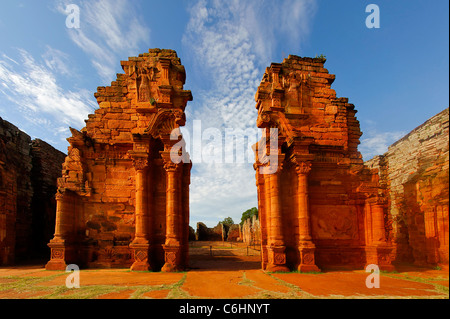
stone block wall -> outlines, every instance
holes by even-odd
[[[226,229],[223,224],[219,223],[219,224],[212,228],[208,228],[204,223],[200,222],[197,223],[196,240],[201,241],[222,241],[226,239]]]
[[[54,198],[56,191],[56,179],[61,173],[61,165],[64,160],[65,155],[48,144],[40,140],[33,140],[25,133],[12,124],[0,118],[0,265],[13,264],[27,259],[43,257],[48,254],[47,239],[52,236],[54,229],[54,219],[55,211]]]
[[[241,227],[241,233],[240,237],[241,237],[243,242],[248,244],[259,243],[260,243],[261,233],[260,224],[259,220],[255,214],[252,218],[247,218],[249,219],[245,220]]]
[[[31,224],[31,200],[33,195],[33,191],[31,183],[31,175],[32,163],[30,155],[30,148],[31,138],[12,124],[0,118],[0,257],[0,264],[13,264],[15,260],[25,257],[30,242]]]
[[[449,215],[449,109],[447,108],[418,127],[389,147],[388,152],[381,156],[377,156],[366,163],[366,165],[379,170],[380,180],[389,195],[388,203],[392,221],[393,235],[397,250],[396,256],[396,262],[413,262],[420,265],[448,264],[449,244]]]

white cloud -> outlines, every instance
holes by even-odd
[[[69,64],[70,59],[69,55],[59,50],[53,48],[49,46],[46,47],[46,51],[42,56],[45,61],[46,66],[51,70],[62,75],[67,75],[71,74],[71,73],[68,66]]]
[[[126,57],[139,54],[136,51],[141,43],[149,43],[150,31],[147,27],[137,11],[132,1],[124,0],[97,0],[95,1],[80,1],[80,29],[75,28],[67,29],[68,34],[71,40],[89,56],[92,64],[103,81],[109,83],[115,79],[116,70],[120,69],[120,64],[117,62]],[[66,15],[65,8],[71,2],[67,0],[60,0],[56,2],[56,9],[61,13]]]
[[[195,110],[190,110],[188,105],[188,120],[187,129],[192,132],[190,120],[201,120],[203,130],[209,127],[219,128],[225,135],[225,128],[240,129],[255,128],[257,115],[254,97],[265,67],[269,66],[277,46],[280,42],[279,36],[290,39],[291,46],[297,49],[309,32],[308,27],[315,9],[315,1],[305,0],[266,1],[252,0],[210,1],[199,0],[189,9],[190,17],[183,39],[183,43],[194,60],[200,63],[194,67],[199,68],[203,77],[208,79],[206,87],[195,88],[194,96]],[[197,221],[218,220],[230,216],[236,221],[240,221],[241,213],[257,204],[255,177],[255,172],[252,167],[253,154],[248,164],[194,164],[191,187],[191,226]]]
[[[388,147],[403,137],[406,133],[401,131],[391,132],[378,132],[375,128],[371,128],[366,131],[361,139],[360,138],[361,143],[358,149],[361,153],[365,161],[372,159],[375,155],[382,155],[388,151]],[[367,135],[367,137],[363,136]]]
[[[43,127],[49,128],[56,123],[61,124],[69,125],[80,128],[84,126],[84,121],[96,106],[89,93],[83,90],[77,91],[67,91],[63,89],[57,79],[58,74],[68,74],[68,71],[62,62],[66,57],[62,52],[48,47],[43,62],[39,63],[25,50],[19,50],[20,58],[20,63],[13,64],[9,63],[14,60],[4,55],[0,62],[0,83],[8,89],[1,91],[9,101],[18,106],[22,115],[27,121]]]

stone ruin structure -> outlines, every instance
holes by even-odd
[[[247,218],[241,226],[240,224],[240,237],[244,243],[251,244],[260,244],[261,234],[260,222],[256,215],[253,215],[252,218]]]
[[[396,262],[403,263],[414,263],[418,265],[425,266],[440,264],[448,265],[449,261],[449,122],[449,109],[447,108],[421,125],[392,145],[384,155],[378,156],[365,163],[370,167],[378,169],[382,186],[386,188],[388,195],[388,209],[393,221],[393,237],[396,249]]]
[[[200,222],[197,223],[197,228],[195,234],[195,240],[198,241],[223,241],[226,236],[226,233],[223,224],[220,223],[216,226],[212,228],[207,227],[204,223]]]
[[[361,133],[354,106],[345,98],[338,98],[331,85],[336,77],[324,68],[325,59],[290,56],[281,63],[273,63],[266,71],[256,94],[257,126],[264,130],[263,138],[254,147],[259,216],[262,265],[267,271],[318,271],[322,268],[362,268],[369,264],[376,264],[383,270],[394,270],[393,262],[414,260],[418,263],[448,262],[448,123],[439,117],[440,127],[430,123],[423,127],[434,127],[432,135],[421,129],[391,147],[388,153],[365,164],[357,148]],[[121,62],[124,72],[108,87],[99,87],[95,95],[100,106],[86,121],[86,127],[79,131],[71,129],[70,145],[58,183],[55,234],[49,245],[52,256],[45,268],[63,270],[71,263],[84,267],[129,267],[133,270],[152,270],[173,271],[185,269],[188,264],[188,240],[196,235],[189,225],[189,192],[191,161],[183,146],[184,142],[178,128],[185,124],[185,107],[192,98],[191,92],[184,90],[185,71],[175,51],[152,49],[147,53]],[[228,230],[221,226],[215,230],[218,240],[242,240],[245,233],[234,225]],[[405,152],[419,144],[432,151],[430,157],[425,151]],[[8,177],[3,169],[0,173],[0,187]],[[412,162],[418,157],[418,164],[404,166],[401,161]],[[4,186],[0,191],[0,204],[5,191]],[[0,158],[0,169],[5,165],[4,159]],[[436,135],[443,138],[433,142]]]
[[[383,270],[392,270],[393,250],[391,231],[391,219],[388,214],[386,195],[378,182],[379,178],[376,171],[365,167],[362,157],[357,148],[361,132],[354,105],[350,104],[347,98],[338,98],[331,85],[336,78],[324,68],[325,58],[303,58],[291,55],[281,63],[273,63],[267,68],[255,97],[258,112],[257,126],[263,129],[263,138],[254,147],[256,155],[255,167],[258,192],[259,217],[261,224],[262,250],[262,268],[271,271],[286,271],[292,269],[303,271],[318,271],[322,268],[338,267],[361,268],[368,264],[376,264]]]
[[[146,53],[121,62],[125,74],[117,74],[117,80],[107,87],[99,87],[95,96],[100,107],[86,121],[86,126],[80,131],[73,129],[67,156],[63,165],[62,176],[58,181],[55,237],[50,241],[51,259],[46,265],[46,269],[65,269],[67,264],[73,263],[83,267],[129,267],[133,270],[151,270],[175,271],[184,269],[188,262],[190,161],[188,154],[184,152],[183,141],[178,129],[185,124],[185,107],[192,98],[191,92],[183,89],[186,77],[184,68],[174,50],[151,49]]]
[[[65,154],[57,150],[44,141],[37,139],[32,140],[29,135],[21,131],[14,125],[0,118],[0,265],[9,265],[28,260],[48,257],[48,249],[47,244],[53,234],[55,227],[55,218],[56,204],[54,196],[56,192],[56,181],[61,172],[61,165],[65,158]]]
[[[211,228],[207,227],[204,223],[198,221],[197,225],[197,229],[194,236],[193,240],[200,241],[236,241],[240,240],[240,229],[238,224],[228,225],[220,222],[215,227]]]

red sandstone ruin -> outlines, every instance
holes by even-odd
[[[290,56],[281,63],[272,63],[266,71],[256,94],[256,107],[258,111],[257,126],[265,131],[263,138],[254,148],[260,151],[264,144],[270,151],[256,155],[255,164],[262,239],[262,268],[271,271],[297,270],[302,271],[318,271],[324,267],[348,267],[361,268],[368,264],[377,264],[382,269],[391,270],[394,257],[391,239],[390,217],[387,213],[386,194],[379,184],[376,171],[365,167],[361,155],[357,149],[361,133],[354,106],[345,98],[338,98],[330,86],[336,78],[324,68],[325,59]],[[268,154],[279,157],[275,173],[263,174],[262,170],[271,163],[266,161]],[[270,139],[276,139],[278,147],[273,150],[270,145]],[[271,135],[270,128],[276,128],[278,133]]]
[[[265,132],[261,141],[255,145],[256,157],[255,163],[260,225],[262,268],[269,271],[319,271],[323,268],[362,268],[368,264],[376,264],[382,269],[392,271],[394,262],[405,261],[431,265],[438,263],[448,264],[448,109],[447,120],[437,119],[442,129],[425,140],[417,170],[404,170],[396,150],[411,147],[402,142],[389,153],[365,165],[357,148],[361,134],[355,108],[346,98],[338,98],[331,85],[336,77],[324,68],[325,59],[290,56],[281,63],[273,63],[266,71],[256,94],[257,126]],[[110,87],[99,87],[95,95],[100,107],[86,121],[86,127],[79,131],[71,129],[70,146],[58,184],[55,234],[49,245],[52,257],[45,268],[64,270],[70,262],[83,267],[129,267],[133,270],[152,270],[173,271],[185,269],[188,263],[190,159],[183,149],[172,148],[184,140],[176,129],[185,124],[185,107],[192,98],[191,92],[184,90],[185,70],[174,50],[151,49],[148,53],[121,62],[125,74],[119,74]],[[275,155],[277,160],[276,171],[269,174],[264,170],[273,163],[266,161]],[[423,134],[413,134],[406,140],[419,141],[424,142]],[[398,180],[399,173],[415,174],[408,180]],[[171,155],[182,155],[184,162],[173,162]],[[426,152],[439,144],[434,158]],[[271,149],[274,139],[277,146]]]
[[[185,82],[185,70],[174,50],[152,49],[148,52],[121,62],[125,74],[117,74],[117,80],[107,87],[99,87],[95,96],[100,107],[86,121],[86,127],[79,131],[71,128],[72,136],[68,140],[70,144],[61,177],[58,181],[57,205],[55,235],[49,244],[51,251],[51,260],[46,264],[46,269],[65,269],[67,264],[73,263],[85,267],[129,267],[133,270],[153,270],[174,271],[183,269],[188,263],[189,208],[190,160],[174,163],[171,159],[172,146],[181,140],[181,135],[170,137],[173,130],[185,124],[185,109],[187,102],[192,100],[192,92],[182,89]],[[175,154],[187,158],[187,154]]]

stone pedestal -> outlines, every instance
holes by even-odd
[[[284,246],[271,246],[267,248],[268,258],[268,262],[265,270],[269,272],[288,272],[290,271],[288,267],[286,265],[286,256],[285,251],[286,247]]]
[[[133,242],[133,243],[129,245],[133,252],[134,262],[130,269],[133,271],[150,271],[152,270],[151,266],[149,262],[149,257],[150,245],[147,243],[137,243]]]
[[[380,270],[387,271],[395,271],[395,267],[392,264],[393,257],[392,254],[393,250],[391,246],[385,243],[380,243],[380,244],[368,247],[367,246],[365,250],[366,254],[366,263],[365,267],[370,264],[374,264],[378,266]]]
[[[181,264],[181,246],[175,246],[163,245],[163,246],[165,253],[165,263],[161,270],[161,271],[166,272],[171,272],[182,271],[184,270]]]
[[[318,272],[322,271],[315,265],[315,245],[310,242],[306,242],[304,243],[300,243],[299,251],[300,255],[300,263],[298,267],[297,268],[298,271],[303,272]]]
[[[66,270],[67,265],[66,264],[66,253],[67,253],[64,240],[57,240],[53,239],[48,245],[51,249],[51,257],[49,262],[45,265],[46,270]]]

